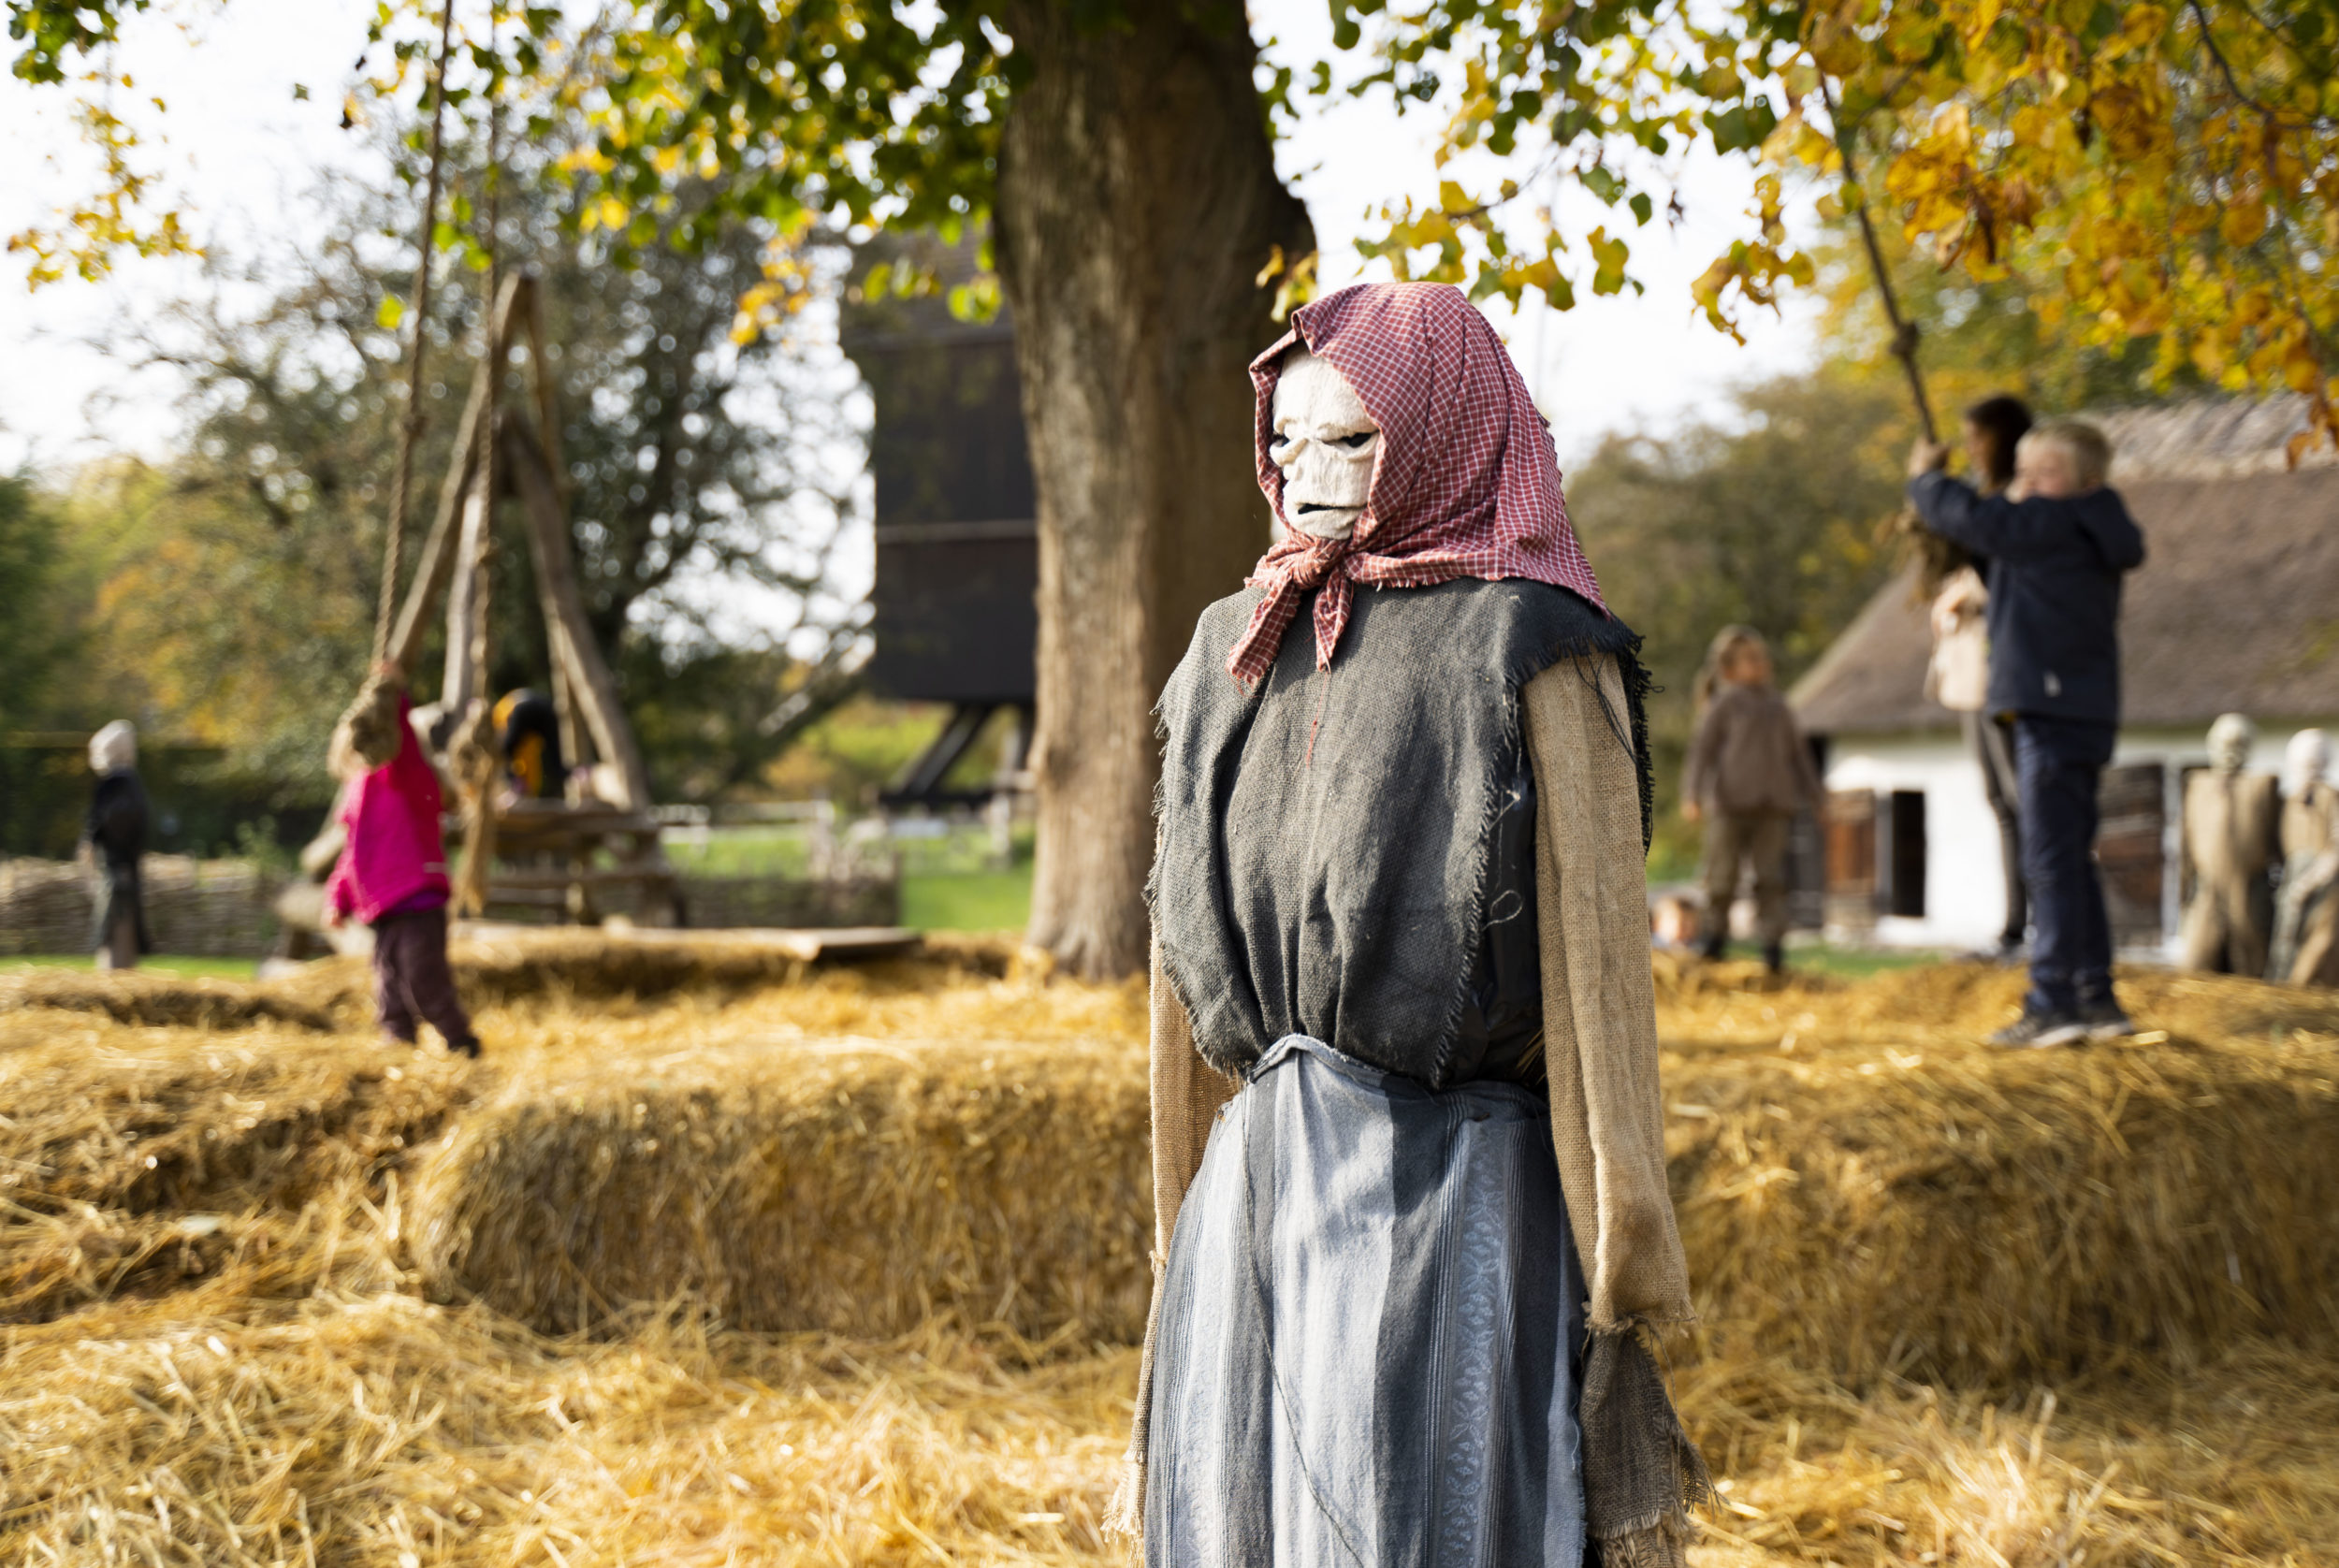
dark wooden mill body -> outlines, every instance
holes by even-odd
[[[1020,774],[1031,737],[1036,681],[1038,551],[1037,507],[1010,325],[1003,316],[983,324],[958,321],[939,298],[885,298],[854,305],[847,316],[842,342],[869,386],[874,407],[869,462],[875,489],[874,651],[865,678],[886,697],[952,704],[952,715],[935,744],[899,774],[882,796],[888,805],[930,806],[980,804],[996,790],[948,790],[943,780],[996,713],[1009,709],[1015,718],[998,776],[1003,786]],[[971,260],[960,252],[940,255],[947,275]]]

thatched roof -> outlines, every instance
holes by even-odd
[[[2122,623],[2125,722],[2135,726],[2204,725],[2227,710],[2272,719],[2339,717],[2339,464],[2326,449],[2288,471],[2283,443],[2302,425],[2297,402],[2211,401],[2099,415],[2117,449],[2114,478],[2147,539],[2148,559],[2128,582]],[[1807,729],[1823,733],[1871,733],[1948,728],[1954,717],[1922,694],[1929,645],[1925,611],[1905,574],[1881,591],[1790,695]]]
[[[2225,478],[2291,471],[2287,444],[2306,428],[2307,399],[2290,394],[2259,401],[2238,399],[2199,399],[2171,404],[2098,412],[2087,415],[2111,439],[2114,451],[2113,483],[2123,486],[2150,480]],[[2326,442],[2300,454],[2298,469],[2339,467],[2339,457]]]

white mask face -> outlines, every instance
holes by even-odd
[[[1292,527],[1324,540],[1350,538],[1367,503],[1379,441],[1377,426],[1351,386],[1329,362],[1301,347],[1286,355],[1272,398],[1270,456],[1284,475],[1284,515]]]
[[[2290,789],[2294,791],[2307,785],[2323,781],[2330,763],[2331,747],[2325,733],[2318,729],[2305,729],[2295,733],[2286,748],[2286,773],[2289,776]]]
[[[2226,772],[2238,772],[2246,766],[2255,744],[2256,734],[2254,724],[2245,716],[2238,714],[2226,714],[2214,722],[2208,734],[2208,749],[2214,766]]]

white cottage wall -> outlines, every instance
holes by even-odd
[[[1885,945],[1972,950],[1994,942],[2003,919],[2005,893],[1997,841],[1997,825],[1983,789],[1979,769],[1959,733],[1945,731],[1894,734],[1830,736],[1825,782],[1829,791],[1919,791],[1925,794],[1927,846],[1925,911],[1924,917],[1881,917],[1871,933],[1829,932],[1830,937],[1855,937]],[[2124,730],[2115,749],[2114,765],[2157,762],[2172,769],[2168,838],[2167,951],[2173,951],[2176,876],[2175,770],[2208,764],[2205,726],[2199,730]],[[2339,717],[2318,720],[2260,720],[2251,762],[2253,769],[2280,774],[2288,742],[2301,728],[2320,727],[2339,737]]]
[[[1997,850],[1997,824],[1984,794],[1977,764],[1957,732],[1832,737],[1824,782],[1831,791],[1921,791],[1925,798],[1926,884],[1925,917],[1881,917],[1871,934],[1829,931],[1830,936],[1855,936],[1891,946],[1978,948],[1994,939],[2003,921],[2005,891]]]

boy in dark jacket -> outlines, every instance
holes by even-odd
[[[2036,934],[2023,1018],[1992,1038],[2009,1046],[2043,1046],[2127,1034],[2132,1026],[2112,993],[2109,922],[2093,854],[2100,773],[2113,755],[2120,712],[2118,628],[2123,575],[2144,560],[2144,541],[2117,494],[2107,486],[2110,445],[2093,426],[2065,419],[2038,426],[2017,446],[2015,483],[2000,497],[1985,497],[1942,472],[1948,448],[1922,441],[1911,455],[1909,497],[1929,530],[1987,559],[1988,712],[2012,717],[2019,783],[2024,866]]]

